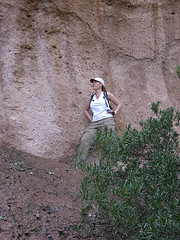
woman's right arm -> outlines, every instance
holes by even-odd
[[[88,101],[85,106],[84,112],[86,116],[87,116],[90,121],[92,121],[93,117],[89,112],[89,108],[90,110],[89,105],[89,101]]]

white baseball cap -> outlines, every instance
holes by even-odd
[[[104,85],[104,80],[102,78],[98,77],[90,79],[90,82],[93,82],[93,80],[97,81],[101,83],[102,83],[103,87]]]

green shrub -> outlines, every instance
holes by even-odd
[[[82,214],[84,222],[90,212],[94,212],[104,218],[112,227],[114,231],[121,232],[129,239],[135,239],[178,240],[179,226],[180,221],[178,212],[179,206],[178,197],[179,199],[179,190],[178,167],[179,160],[178,149],[178,134],[174,129],[174,125],[179,125],[180,113],[175,111],[172,107],[165,110],[160,110],[160,102],[152,103],[152,109],[154,113],[154,117],[150,117],[145,121],[140,122],[141,131],[134,129],[129,125],[119,138],[117,133],[107,129],[102,132],[99,131],[96,135],[95,146],[99,153],[99,165],[88,166],[82,170],[83,174],[79,196],[83,204]]]

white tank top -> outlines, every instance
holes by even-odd
[[[106,118],[113,117],[110,113],[107,113],[107,110],[108,108],[105,102],[104,95],[103,91],[98,99],[97,99],[95,95],[94,95],[90,104],[90,107],[93,113],[93,118],[92,122],[95,122],[102,119]]]

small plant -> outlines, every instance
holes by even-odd
[[[180,66],[177,66],[176,68],[176,72],[179,78],[180,78]]]
[[[160,102],[152,103],[152,109],[155,115],[140,123],[141,131],[134,129],[129,125],[120,138],[117,133],[107,129],[102,132],[98,132],[96,136],[95,145],[100,153],[99,156],[100,161],[99,165],[87,166],[83,174],[79,196],[84,206],[81,213],[85,222],[90,212],[99,215],[111,225],[115,232],[122,232],[128,239],[171,240],[177,240],[179,231],[179,220],[178,216],[179,202],[179,190],[178,167],[179,162],[178,147],[178,133],[174,130],[174,126],[179,125],[180,113],[175,111],[172,107],[165,110],[159,110]]]

